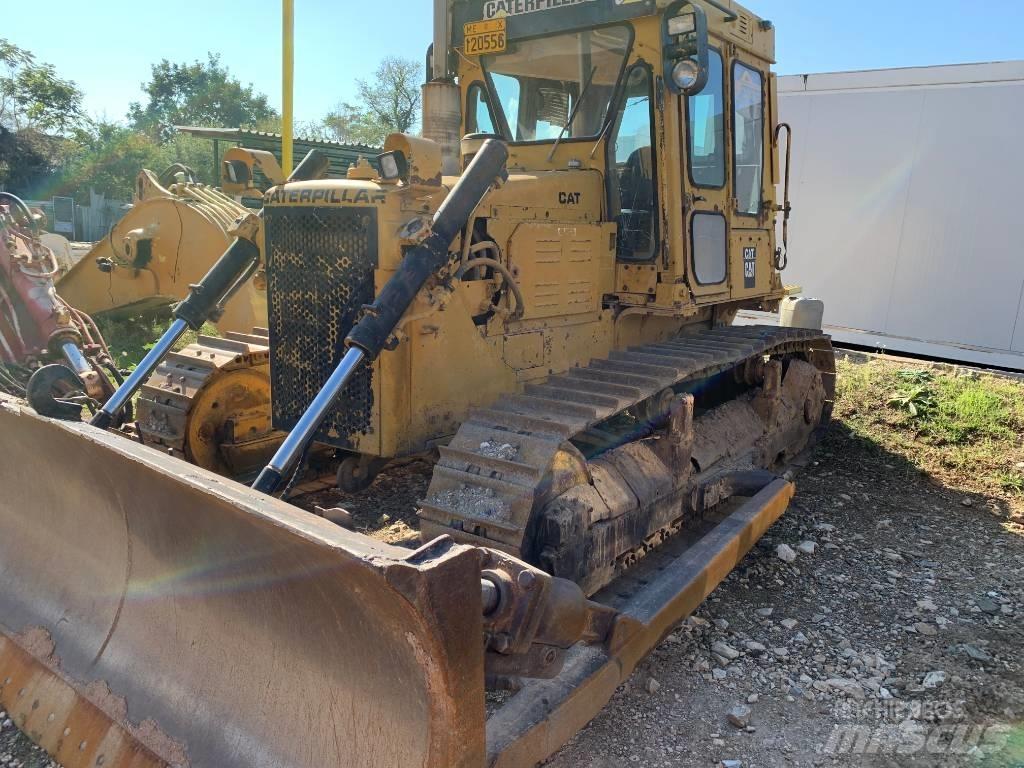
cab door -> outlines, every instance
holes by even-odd
[[[729,164],[731,153],[728,146],[726,76],[724,56],[720,50],[712,47],[709,51],[709,71],[707,84],[700,93],[680,100],[681,121],[687,129],[684,136],[687,191],[684,208],[687,265],[686,270],[690,288],[698,303],[710,303],[728,297],[730,290],[730,242],[728,213],[731,198]]]
[[[740,299],[769,293],[773,264],[769,228],[770,222],[766,205],[766,161],[770,157],[767,112],[767,77],[757,64],[739,53],[729,64],[729,105],[731,128],[731,157],[733,197],[731,201],[732,225],[729,240],[729,267],[732,299]]]

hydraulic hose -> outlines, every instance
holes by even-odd
[[[371,362],[379,355],[397,324],[430,276],[449,262],[449,247],[455,236],[462,228],[496,178],[505,173],[504,166],[508,156],[507,148],[503,142],[494,139],[485,141],[434,217],[430,235],[406,255],[400,267],[346,338],[346,346],[360,348]]]
[[[496,179],[504,177],[508,150],[503,142],[488,139],[483,145],[434,216],[430,235],[420,244],[408,252],[395,274],[389,279],[372,305],[368,306],[346,339],[346,354],[253,485],[255,490],[268,494],[274,493],[297,463],[353,374],[365,362],[372,362],[385,347],[390,336],[428,279],[448,263],[450,245]]]

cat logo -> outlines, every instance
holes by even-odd
[[[748,289],[756,288],[756,259],[757,251],[756,247],[744,247],[743,252],[743,265],[744,287]]]

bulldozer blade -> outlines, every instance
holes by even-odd
[[[304,767],[309,766],[482,766],[486,760],[479,551],[442,538],[414,552],[389,547],[124,438],[89,427],[44,419],[10,399],[0,399],[0,706],[34,740],[68,768],[106,766]]]

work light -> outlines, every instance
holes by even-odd
[[[668,33],[673,36],[684,35],[692,33],[696,30],[696,18],[694,13],[689,13],[668,19],[667,23]]]
[[[674,65],[671,75],[674,85],[682,92],[687,93],[696,85],[701,74],[700,68],[696,61],[692,59],[684,59],[679,61]]]
[[[408,164],[405,155],[400,151],[397,150],[379,155],[377,159],[382,179],[388,181],[406,180],[408,169]]]

